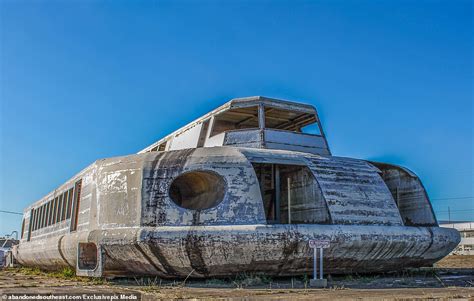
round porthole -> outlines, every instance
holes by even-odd
[[[206,209],[217,206],[224,198],[226,188],[226,184],[222,176],[218,175],[217,173],[205,171],[192,171],[190,172],[186,172],[174,179],[170,186],[169,193],[170,198],[179,206],[188,209],[198,210],[201,209]]]

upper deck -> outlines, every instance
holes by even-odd
[[[223,105],[170,134],[142,150],[138,153],[154,151],[163,151],[216,146],[232,146],[289,150],[305,152],[322,155],[331,155],[327,141],[316,110],[313,106],[300,103],[268,98],[259,96],[233,99]]]

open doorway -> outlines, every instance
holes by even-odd
[[[253,163],[254,168],[259,182],[267,223],[272,224],[326,224],[331,222],[326,204],[319,186],[311,171],[306,166],[263,163]]]

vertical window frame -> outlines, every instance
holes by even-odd
[[[77,181],[76,180],[74,187],[74,194],[72,211],[70,227],[70,232],[74,232],[77,231],[79,215],[80,202],[82,187],[82,179],[81,179]]]
[[[31,237],[31,234],[33,230],[32,229],[33,225],[32,220],[34,209],[31,209],[30,212],[30,217],[28,229],[27,241],[30,241]]]
[[[73,187],[69,189],[69,192],[67,202],[67,206],[66,219],[70,219],[71,218],[72,208],[73,203],[72,205],[73,196],[75,191],[74,187]]]

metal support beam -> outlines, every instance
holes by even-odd
[[[280,213],[280,208],[281,200],[280,196],[281,190],[280,176],[280,172],[279,165],[274,165],[275,167],[275,214],[275,220],[279,223],[281,222]]]
[[[264,108],[263,104],[259,104],[258,109],[258,115],[259,125],[259,129],[264,129],[265,127],[265,115]]]

